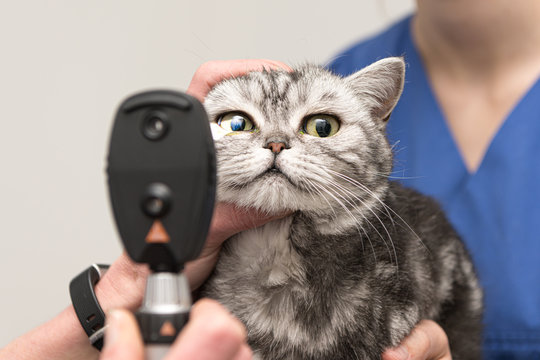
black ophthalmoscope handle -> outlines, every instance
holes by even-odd
[[[145,341],[149,344],[170,344],[187,320],[191,303],[189,286],[180,272],[186,262],[197,258],[204,244],[212,216],[215,198],[216,176],[215,152],[207,115],[202,105],[195,98],[180,92],[165,90],[142,92],[126,99],[119,107],[116,115],[110,140],[107,171],[110,198],[115,221],[123,244],[129,256],[136,262],[148,264],[153,273],[149,276],[143,304],[137,315]]]
[[[125,248],[134,261],[148,264],[153,271],[179,272],[187,261],[195,259],[199,255],[206,238],[214,206],[216,176],[214,147],[207,116],[203,107],[195,98],[180,92],[160,90],[140,93],[130,97],[121,104],[117,112],[110,141],[107,172],[111,204],[119,233]]]

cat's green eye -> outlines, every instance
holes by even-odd
[[[313,136],[320,137],[327,137],[335,135],[339,128],[339,124],[338,120],[334,117],[329,115],[314,115],[307,118],[304,123],[303,127],[303,131],[308,134]]]
[[[217,123],[220,127],[226,130],[235,132],[240,131],[248,131],[254,129],[254,125],[250,118],[246,115],[242,113],[238,112],[229,112],[219,117]]]

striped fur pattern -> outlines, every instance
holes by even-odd
[[[385,124],[402,91],[404,76],[404,64],[401,58],[388,58],[380,61],[348,77],[341,78],[320,67],[307,65],[290,72],[278,71],[255,72],[221,82],[209,94],[205,102],[214,135],[218,162],[218,199],[245,207],[254,207],[269,213],[290,212],[290,216],[238,234],[226,242],[213,275],[204,286],[203,295],[217,299],[246,324],[250,344],[258,359],[379,359],[384,349],[397,345],[421,319],[433,319],[443,327],[448,335],[454,359],[475,359],[480,357],[482,294],[469,257],[458,237],[435,202],[388,179],[392,168],[392,150],[385,136]],[[303,131],[303,122],[314,113],[332,115],[340,122],[336,135],[326,137],[311,136]],[[220,115],[239,110],[253,120],[255,127],[249,131],[228,131],[217,125]],[[274,154],[268,143],[284,144],[283,150]]]

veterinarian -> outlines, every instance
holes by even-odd
[[[540,2],[535,0],[486,2],[477,0],[458,1],[417,0],[417,14],[401,21],[379,35],[355,45],[335,58],[330,68],[344,76],[381,58],[389,56],[404,56],[407,65],[405,90],[388,124],[388,132],[395,149],[396,161],[393,175],[407,185],[438,199],[470,250],[485,292],[485,324],[484,355],[486,359],[540,359],[540,278],[538,225],[540,220],[540,168],[538,160],[540,156],[540,23]]]

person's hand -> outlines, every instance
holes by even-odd
[[[196,71],[187,90],[187,93],[202,102],[210,90],[219,82],[228,78],[240,76],[252,71],[273,70],[280,70],[293,71],[290,67],[284,63],[277,61],[261,59],[247,59],[245,60],[236,60],[214,61],[207,62],[201,65]]]
[[[252,358],[252,353],[246,342],[246,332],[244,326],[225,309],[215,301],[204,299],[194,305],[190,314],[190,320],[182,330],[166,355],[165,360],[185,359],[196,360],[210,359],[217,360],[247,360]],[[105,343],[100,360],[144,360],[144,346],[138,326],[134,317],[131,313],[125,310],[113,310],[107,317],[108,327],[105,334]]]
[[[398,347],[391,349],[385,351],[382,356],[382,360],[450,360],[452,359],[447,336],[442,328],[436,322],[429,320],[422,320],[412,331],[410,335],[404,339]]]

